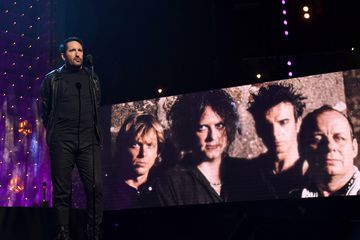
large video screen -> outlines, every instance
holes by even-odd
[[[360,183],[358,144],[360,129],[360,70],[337,72],[212,90],[111,105],[111,158],[104,161],[111,161],[111,170],[106,173],[112,182],[111,187],[105,187],[105,209],[124,209],[131,208],[262,200],[359,195]]]

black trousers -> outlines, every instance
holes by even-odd
[[[95,227],[99,226],[102,220],[103,211],[102,200],[102,186],[100,152],[100,146],[97,144],[92,145],[92,136],[84,136],[79,140],[76,136],[72,137],[67,136],[55,135],[50,144],[51,172],[53,187],[53,206],[55,209],[56,219],[57,225],[68,225],[71,205],[72,177],[72,171],[76,163],[79,173],[79,174],[85,189],[87,204],[87,221],[88,225],[93,226],[93,217],[94,189],[95,189]],[[95,169],[95,188],[93,186],[93,157],[94,155]]]

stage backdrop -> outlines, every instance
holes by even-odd
[[[229,154],[233,157],[247,159],[251,160],[267,150],[260,138],[257,136],[254,125],[254,120],[251,115],[247,110],[251,93],[256,93],[261,86],[270,84],[281,83],[287,83],[292,84],[297,92],[301,93],[308,98],[304,101],[306,105],[305,111],[303,117],[308,113],[324,104],[328,104],[350,116],[355,126],[355,135],[359,140],[360,128],[360,80],[360,70],[349,70],[351,71],[337,72],[289,79],[228,88],[223,89],[232,96],[235,101],[240,118],[239,130],[237,131],[235,140],[230,147]],[[117,148],[115,141],[121,126],[126,118],[131,114],[141,111],[150,113],[157,117],[165,129],[165,135],[169,139],[169,123],[167,119],[167,115],[171,107],[178,96],[169,96],[159,98],[133,102],[114,104],[111,110],[111,124],[110,131],[111,139],[109,149],[111,157],[104,159],[104,176],[106,184],[104,187],[105,209],[110,209],[107,203],[111,202],[111,208],[117,208],[116,203],[121,197],[121,192],[117,196],[113,194],[120,185],[120,181],[119,177],[120,167],[118,156],[115,155]],[[163,159],[163,163],[168,163],[168,166],[174,166],[174,159]],[[355,164],[359,166],[359,155],[355,160]],[[194,91],[194,95],[199,94]]]

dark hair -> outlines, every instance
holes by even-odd
[[[261,128],[264,124],[266,112],[271,108],[282,102],[292,104],[294,108],[294,117],[296,122],[302,115],[306,104],[302,101],[307,98],[301,94],[296,92],[293,86],[290,84],[281,83],[283,84],[273,84],[261,87],[257,94],[253,93],[251,95],[251,101],[250,99],[248,110],[252,115],[255,121],[256,129],[258,133],[262,133]]]
[[[306,156],[309,150],[308,147],[312,141],[312,135],[317,129],[317,124],[316,126],[317,118],[318,116],[326,112],[330,112],[333,111],[338,113],[342,115],[347,121],[349,125],[350,129],[350,134],[353,139],[354,137],[354,127],[349,117],[340,111],[336,110],[332,106],[328,105],[324,105],[317,109],[316,109],[308,114],[303,120],[300,131],[299,135],[300,149],[300,154],[304,156],[305,154]]]
[[[168,115],[168,119],[171,126],[171,133],[175,144],[179,151],[183,151],[187,152],[192,150],[193,146],[194,134],[198,125],[201,116],[207,106],[211,107],[221,118],[223,118],[228,140],[228,146],[232,143],[235,138],[236,131],[238,128],[238,123],[239,117],[235,102],[227,92],[223,90],[211,90],[211,91],[189,94],[180,95],[176,100],[171,109]]]
[[[59,52],[61,53],[65,53],[67,49],[67,43],[73,41],[75,41],[81,44],[82,48],[83,46],[83,42],[80,38],[73,36],[74,37],[69,37],[64,40],[63,41],[59,46]]]

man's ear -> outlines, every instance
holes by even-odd
[[[65,57],[64,53],[61,53],[61,57],[63,61],[65,61]]]
[[[357,156],[358,152],[358,145],[357,140],[354,136],[352,143],[353,153],[353,158],[355,158]]]
[[[302,117],[298,117],[296,123],[296,128],[298,134],[300,131],[301,126],[302,122]]]

